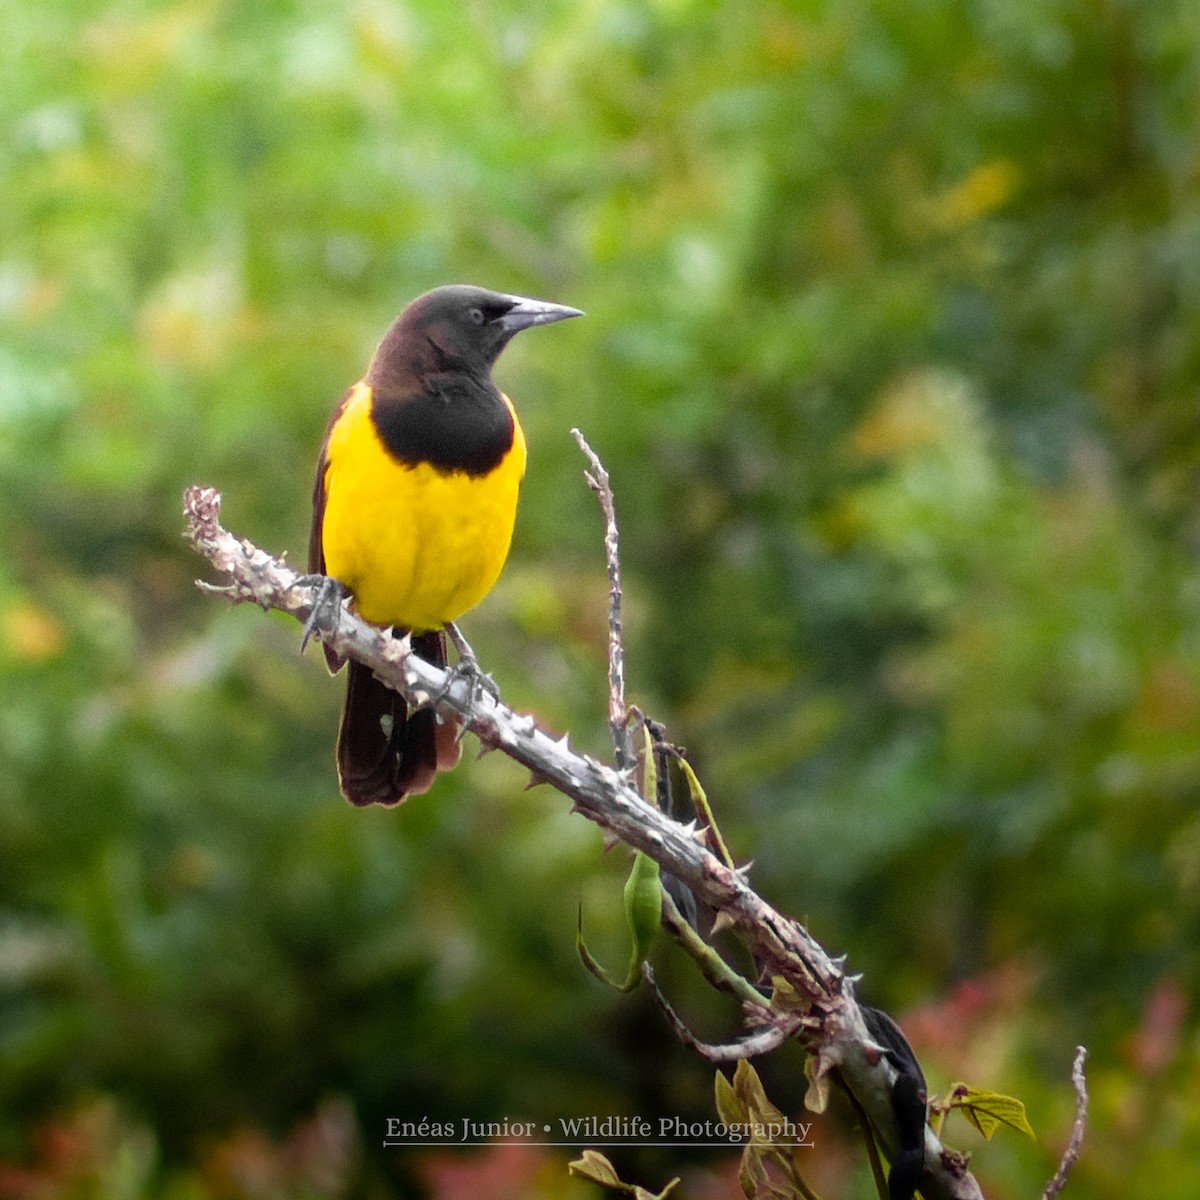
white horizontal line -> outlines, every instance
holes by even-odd
[[[416,1141],[384,1140],[382,1146],[387,1147],[435,1147],[439,1148],[492,1146],[500,1144],[514,1144],[537,1147],[579,1148],[594,1145],[623,1148],[714,1148],[737,1149],[753,1144],[780,1149],[816,1148],[816,1142],[787,1143],[738,1141],[729,1140],[710,1142],[677,1141],[657,1142],[646,1141],[589,1139],[572,1141],[530,1141],[520,1138],[499,1138],[482,1141]]]

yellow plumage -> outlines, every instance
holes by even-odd
[[[476,605],[492,587],[501,572],[509,550],[526,458],[525,437],[513,412],[514,444],[497,469],[474,478],[463,472],[443,472],[426,463],[406,467],[388,455],[371,420],[371,388],[360,382],[352,391],[328,438],[322,535],[326,572],[350,588],[361,617],[379,625],[394,625],[419,632],[440,629]]]

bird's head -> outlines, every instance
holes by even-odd
[[[583,315],[580,309],[468,285],[447,285],[431,290],[416,298],[400,314],[380,344],[368,375],[385,371],[388,360],[397,357],[424,361],[432,351],[443,367],[453,367],[487,375],[504,347],[521,329]]]

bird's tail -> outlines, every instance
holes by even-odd
[[[338,739],[337,762],[341,791],[351,803],[361,806],[371,804],[394,805],[429,790],[439,772],[453,768],[460,756],[456,727],[452,722],[440,720],[431,708],[410,712],[403,697],[377,679],[369,668],[353,660],[349,662],[347,690]],[[437,632],[412,636],[412,649],[426,660],[443,667],[446,661],[444,634]]]

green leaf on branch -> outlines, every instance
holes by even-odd
[[[747,1119],[747,1109],[737,1094],[732,1084],[723,1072],[718,1070],[715,1075],[715,1106],[721,1121],[727,1125],[743,1125]]]
[[[936,1106],[946,1111],[958,1109],[985,1138],[990,1140],[997,1130],[1003,1127],[1011,1128],[1032,1138],[1036,1136],[1027,1118],[1024,1104],[1018,1099],[1005,1095],[974,1089],[963,1083],[953,1085],[948,1101]]]
[[[634,942],[631,969],[639,969],[652,950],[660,929],[662,909],[660,870],[658,863],[639,852],[636,856],[624,889],[624,899],[626,919]]]
[[[626,922],[632,938],[630,963],[624,981],[619,981],[601,966],[586,947],[582,931],[582,910],[579,915],[576,938],[577,950],[585,966],[594,975],[610,986],[622,992],[631,992],[640,981],[642,963],[650,956],[662,924],[662,892],[659,863],[637,851],[624,888],[623,896]],[[657,778],[653,749],[648,732],[643,726],[643,793],[649,803],[656,804]]]
[[[733,1079],[733,1090],[747,1113],[753,1127],[781,1127],[785,1120],[784,1115],[767,1097],[759,1076],[747,1059],[740,1059],[737,1064]]]
[[[588,971],[606,985],[624,993],[630,992],[636,987],[640,977],[640,962],[636,956],[636,947],[629,970],[623,981],[619,979],[602,966],[589,950],[584,939],[582,925],[582,907],[579,908],[576,935],[576,948],[582,962]]]
[[[709,830],[715,843],[718,856],[730,869],[734,869],[734,862],[717,825],[705,792],[690,764],[683,758],[679,758],[679,764],[688,786],[689,794],[694,809],[701,824]]]
[[[747,1060],[743,1059],[737,1063],[732,1081],[718,1070],[715,1080],[715,1098],[718,1117],[728,1126],[739,1126],[746,1134],[739,1170],[739,1184],[747,1200],[819,1200],[803,1178],[793,1149],[777,1143],[774,1131],[783,1131],[787,1123],[783,1114],[767,1097],[759,1076]]]

